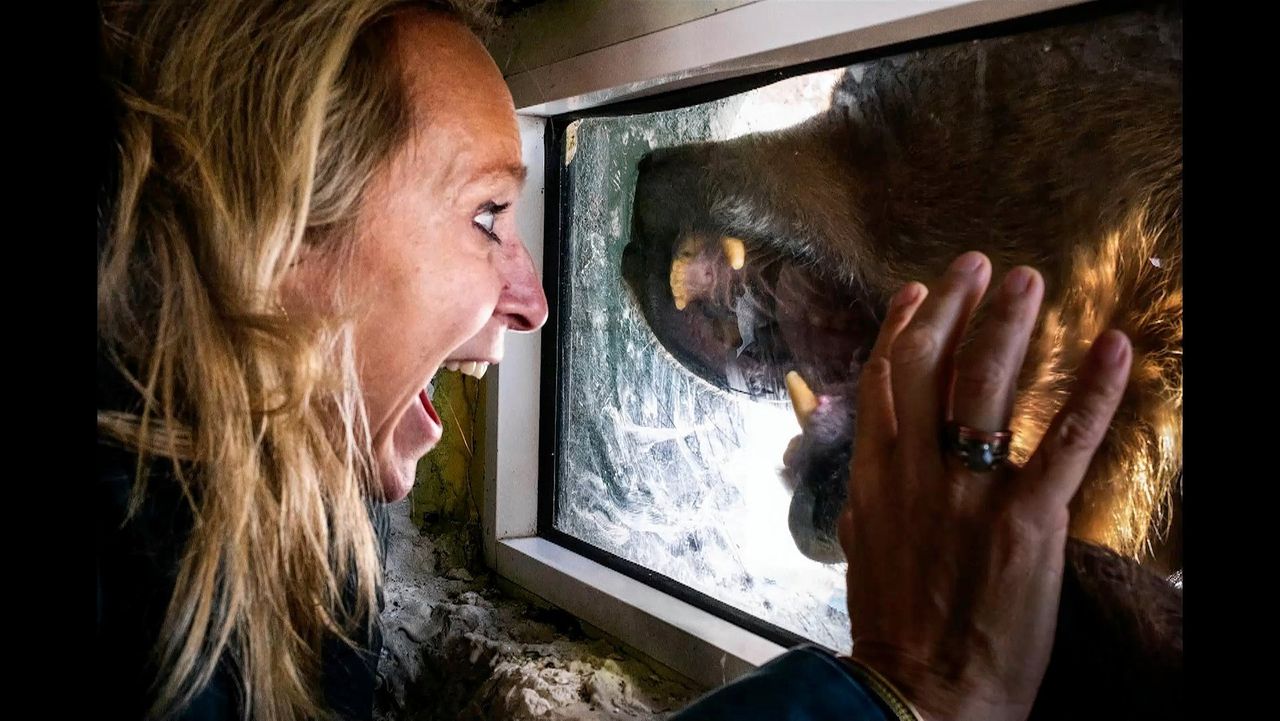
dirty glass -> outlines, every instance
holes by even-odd
[[[628,244],[638,161],[651,150],[701,141],[717,141],[791,126],[829,108],[832,88],[844,70],[804,75],[718,101],[643,115],[586,118],[573,122],[559,151],[569,189],[563,260],[564,289],[560,465],[554,528],[659,573],[779,627],[841,651],[849,647],[843,564],[822,564],[801,555],[787,530],[789,493],[778,476],[784,449],[800,429],[788,403],[725,392],[684,369],[656,340],[619,275],[622,250]]]

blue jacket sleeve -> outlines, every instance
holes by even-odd
[[[788,652],[729,684],[711,692],[671,717],[670,721],[891,721],[881,709],[875,697],[829,653],[814,646],[801,646]]]

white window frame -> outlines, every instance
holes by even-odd
[[[756,0],[506,76],[517,110],[528,177],[516,220],[523,239],[541,275],[544,249],[544,142],[547,117],[699,84],[875,48],[1079,4],[1086,0]],[[713,687],[735,678],[781,654],[785,649],[721,618],[537,535],[541,358],[541,335],[509,335],[503,362],[491,370],[487,412],[488,436],[483,517],[486,562],[501,576],[574,615],[698,683]],[[631,2],[628,10],[644,14],[647,3]]]

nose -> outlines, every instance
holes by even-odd
[[[542,327],[548,318],[548,304],[542,285],[529,254],[523,243],[515,243],[507,264],[504,287],[494,313],[505,319],[508,330],[516,332],[533,332]]]

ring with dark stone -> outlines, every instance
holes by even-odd
[[[944,444],[947,450],[960,459],[968,469],[977,472],[988,472],[1003,464],[1007,458],[1012,434],[1007,430],[993,432],[974,429],[953,421],[947,424],[944,430]]]

